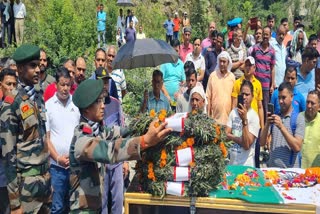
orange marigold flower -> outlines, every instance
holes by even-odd
[[[218,143],[219,139],[215,137],[213,141],[215,144]]]
[[[181,146],[183,149],[188,147],[187,142],[185,140],[181,145]]]
[[[167,150],[163,149],[161,151],[161,159],[164,159],[164,161],[167,157],[166,151]]]
[[[226,158],[228,153],[228,152],[223,142],[220,142],[220,147],[223,157]]]
[[[268,182],[267,183],[266,181],[265,186],[272,186],[272,183]]]
[[[158,119],[162,122],[164,122],[165,118],[165,115],[163,114],[159,114]]]
[[[216,133],[219,137],[221,133],[220,127],[221,126],[217,125],[216,124],[215,128]]]
[[[166,160],[161,160],[160,164],[160,168],[162,168],[166,166]]]
[[[194,115],[196,115],[198,113],[197,110],[192,110],[191,114]]]
[[[160,115],[161,114],[165,116],[167,115],[167,113],[165,109],[161,109],[160,111]]]
[[[150,116],[150,117],[154,118],[156,115],[156,113],[154,109],[151,109],[149,114]]]
[[[186,142],[189,147],[193,146],[194,144],[194,138],[192,137],[189,138],[188,137]]]
[[[191,161],[189,164],[190,167],[193,168],[197,165],[196,164],[194,161]]]
[[[157,128],[161,125],[160,124],[158,121],[154,123],[154,127]]]

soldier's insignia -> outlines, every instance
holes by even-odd
[[[85,126],[83,126],[82,131],[83,133],[88,134],[92,134],[92,130],[91,127]]]
[[[105,68],[102,72],[102,75],[106,75],[106,71]]]
[[[34,109],[33,108],[29,108],[27,111],[23,112],[22,112],[21,116],[22,114],[22,118],[23,120],[27,118],[33,114],[34,114]]]
[[[30,109],[29,105],[28,104],[24,104],[26,105],[22,106],[21,110],[22,112],[23,113],[24,113]]]
[[[11,96],[6,96],[4,100],[4,102],[11,104],[14,102],[14,98]]]

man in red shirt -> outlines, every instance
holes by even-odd
[[[173,31],[173,35],[174,39],[178,39],[179,41],[179,34],[181,22],[180,18],[178,16],[178,12],[175,12],[174,15],[173,23],[174,23]]]
[[[191,33],[192,31],[190,27],[185,27],[183,31],[183,42],[180,46],[180,50],[179,54],[180,58],[184,64],[187,54],[192,52],[193,50],[193,46],[190,42],[191,37]]]
[[[75,63],[73,60],[69,59],[68,59],[63,63],[63,67],[65,67],[70,73],[72,84],[70,91],[70,93],[72,96],[77,87],[77,85],[74,81],[75,77],[74,78],[75,70]],[[45,102],[49,99],[55,94],[57,90],[55,81],[54,83],[49,84],[43,95],[44,100]]]

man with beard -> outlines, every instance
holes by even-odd
[[[45,91],[49,84],[50,84],[56,81],[55,80],[54,77],[47,73],[46,73],[48,66],[48,62],[47,55],[45,51],[46,50],[41,49],[40,52],[40,86],[43,92]]]
[[[316,167],[320,167],[320,145],[319,147],[320,139],[320,134],[319,130],[320,124],[320,113],[318,112],[320,109],[320,99],[319,92],[313,90],[308,93],[307,100],[307,106],[306,110],[303,114],[305,118],[305,136],[304,141],[302,147],[302,168]]]
[[[74,75],[75,83],[78,85],[83,81],[85,80],[86,64],[85,59],[82,57],[78,57],[76,61],[76,67]]]
[[[39,65],[40,51],[39,47],[33,45],[25,44],[18,47],[12,57],[17,63],[19,78],[19,82],[17,90],[12,91],[11,95],[7,95],[1,108],[0,131],[0,144],[2,147],[2,159],[3,157],[7,181],[7,188],[10,200],[10,208],[12,213],[50,213],[50,208],[49,203],[51,192],[50,175],[48,171],[48,149],[46,145],[45,120],[45,108],[43,99],[39,91],[36,91],[34,85],[38,83],[40,79],[40,67]]]

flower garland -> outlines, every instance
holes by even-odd
[[[224,128],[216,123],[215,121],[204,114],[199,114],[194,111],[183,120],[183,126],[181,132],[171,132],[167,138],[161,143],[154,147],[149,148],[141,153],[142,160],[137,162],[136,169],[137,176],[142,190],[162,197],[167,193],[177,192],[182,196],[207,196],[212,189],[215,189],[222,180],[225,168],[225,159],[228,149],[231,145],[226,143],[226,136]],[[152,109],[148,115],[140,115],[131,122],[132,132],[136,135],[146,133],[148,126],[153,120],[158,119],[154,126],[158,127],[162,122],[167,121],[167,111],[161,110],[158,114]],[[174,191],[169,188],[174,187],[179,189],[179,191]]]

